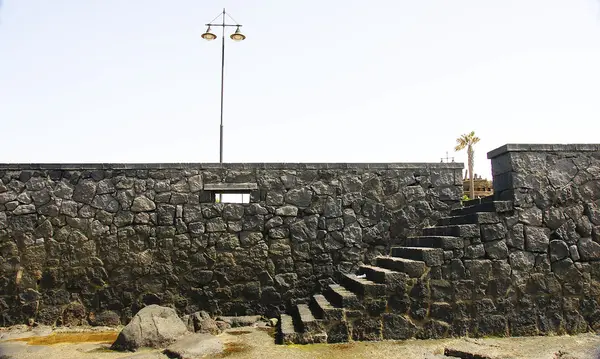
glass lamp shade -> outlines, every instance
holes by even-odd
[[[241,41],[245,39],[247,37],[241,33],[238,26],[235,32],[235,33],[230,36],[231,39],[235,41]]]
[[[202,34],[201,37],[206,40],[209,41],[215,40],[217,37],[216,35],[210,32],[206,32]]]

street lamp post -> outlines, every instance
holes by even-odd
[[[223,164],[223,103],[224,87],[225,43],[225,27],[237,27],[234,33],[230,35],[231,39],[238,42],[243,40],[247,37],[240,32],[241,24],[238,24],[223,8],[223,12],[205,26],[208,26],[207,31],[201,35],[202,38],[209,41],[215,40],[218,36],[211,32],[211,27],[222,27],[222,41],[221,64],[221,87],[220,110],[220,151],[219,162]],[[226,16],[234,22],[236,24],[226,24]],[[222,23],[215,23],[213,22],[222,16]]]

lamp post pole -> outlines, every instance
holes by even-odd
[[[206,32],[201,37],[209,41],[214,40],[218,37],[215,34],[211,33],[211,27],[222,27],[222,40],[221,63],[221,86],[220,109],[220,136],[219,159],[219,163],[223,164],[223,132],[224,128],[223,123],[224,101],[224,77],[225,55],[225,27],[236,27],[235,32],[229,37],[235,41],[243,41],[246,37],[240,31],[241,24],[239,24],[223,9],[222,13],[218,15],[214,20],[205,25],[209,27]],[[226,16],[230,18],[235,24],[226,24]],[[218,17],[222,17],[222,23],[213,23]]]
[[[223,120],[224,98],[224,82],[225,48],[225,9],[223,9],[222,24],[222,38],[221,69],[221,85],[220,108],[220,143],[219,162],[223,164]]]

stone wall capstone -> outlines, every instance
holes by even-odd
[[[62,325],[89,323],[102,325],[103,319],[128,321],[143,305],[158,304],[173,306],[182,314],[205,310],[215,314],[236,315],[255,314],[276,315],[284,310],[290,299],[309,297],[318,290],[320,281],[330,279],[336,271],[350,272],[379,255],[388,253],[392,244],[433,224],[461,202],[463,163],[423,164],[385,164],[42,164],[0,164],[0,325],[34,322]],[[251,202],[242,204],[214,203],[214,192],[205,190],[205,185],[217,183],[244,184],[239,188],[250,188]],[[578,246],[577,252],[583,260],[594,255],[594,240]],[[570,241],[567,249],[556,246],[557,257],[574,250]],[[579,222],[572,222],[577,232]]]

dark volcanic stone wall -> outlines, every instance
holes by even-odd
[[[555,332],[577,332],[600,329],[600,145],[519,145],[509,144],[487,154],[492,162],[495,197],[499,199],[512,201],[514,205],[514,215],[504,219],[504,226],[481,228],[481,232],[488,257],[492,255],[499,259],[506,258],[511,266],[506,268],[506,275],[510,274],[512,284],[519,295],[517,326],[520,330],[515,335]],[[493,241],[485,242],[485,235],[491,239],[504,237],[506,245],[497,246]]]
[[[392,240],[418,233],[419,228],[431,225],[459,203],[462,193],[462,163],[445,164],[251,164],[55,165],[0,165],[0,326],[33,321],[46,324],[111,324],[127,320],[141,307],[148,304],[172,305],[183,314],[203,309],[216,314],[242,315],[251,313],[278,314],[291,298],[304,298],[318,290],[320,280],[329,278],[337,271],[353,271],[362,263],[370,263],[376,255],[388,253]],[[215,204],[204,185],[215,183],[243,183],[256,185],[249,204]]]

